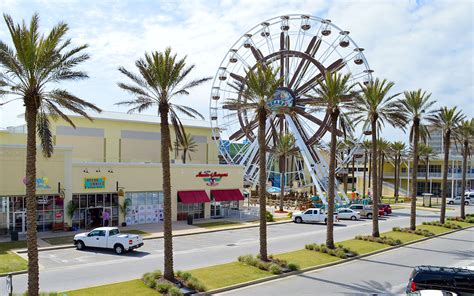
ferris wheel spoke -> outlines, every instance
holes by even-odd
[[[250,48],[253,55],[257,62],[261,61],[264,58],[262,52],[258,49],[253,46],[250,47]]]
[[[299,81],[304,76],[309,65],[309,61],[306,60],[302,58],[288,86],[290,89],[296,81]],[[318,39],[315,35],[311,40],[305,52],[307,54],[313,57],[316,53],[321,43],[321,39]],[[303,71],[300,77],[300,72],[303,68]]]
[[[250,120],[249,124],[231,135],[230,137],[229,135],[229,140],[239,140],[243,137],[245,136],[251,131],[258,126],[258,119],[255,119],[251,121]]]
[[[320,80],[323,76],[324,75],[320,73],[306,82],[306,83],[299,87],[295,90],[295,95],[298,96],[304,94],[314,87],[315,87],[320,84],[319,83]]]
[[[230,73],[229,75],[234,79],[241,83],[244,83],[245,82],[245,78],[239,75],[234,73]]]

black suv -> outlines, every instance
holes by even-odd
[[[414,268],[406,290],[407,294],[422,290],[441,290],[453,292],[459,295],[474,295],[474,271],[469,269],[450,267],[424,266],[418,266]]]

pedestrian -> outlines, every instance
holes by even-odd
[[[110,215],[108,211],[106,210],[104,211],[103,212],[103,218],[104,226],[107,226],[105,227],[109,226]]]

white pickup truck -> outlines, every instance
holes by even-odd
[[[303,212],[297,212],[292,214],[292,219],[295,223],[299,223],[308,222],[308,223],[321,222],[327,223],[327,214],[322,212],[322,210],[318,208],[310,208]],[[337,215],[335,212],[334,217],[334,221],[338,220],[337,219]]]
[[[91,230],[93,231],[78,234],[74,236],[74,244],[78,250],[82,250],[87,247],[99,248],[103,248],[114,249],[117,254],[123,254],[124,252],[133,250],[140,247],[144,244],[142,239],[139,235],[127,234],[121,234],[117,227],[102,227]]]

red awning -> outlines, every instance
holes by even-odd
[[[205,190],[200,190],[198,191],[178,191],[178,195],[179,201],[186,204],[193,203],[201,203],[210,202],[209,198]]]
[[[244,198],[242,194],[239,189],[227,189],[223,190],[211,190],[211,195],[214,199],[216,201],[227,201],[244,200]]]

